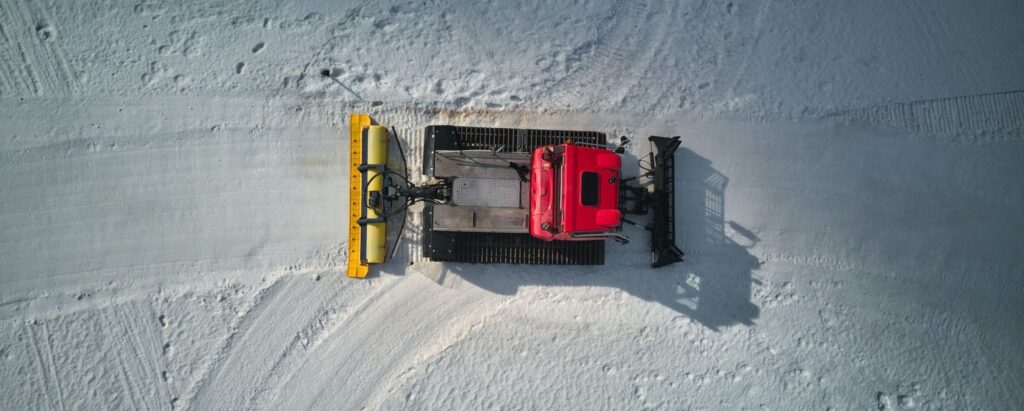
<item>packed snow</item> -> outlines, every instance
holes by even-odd
[[[8,409],[1024,409],[1024,14],[1018,1],[645,1],[581,0],[572,2],[432,1],[102,1],[0,0],[0,382]],[[382,124],[393,125],[414,159],[422,153],[422,127],[433,124],[598,130],[642,142],[649,135],[683,136],[677,159],[677,231],[686,262],[651,270],[642,230],[626,226],[632,245],[608,244],[607,264],[598,268],[431,263],[420,258],[416,218],[411,219],[396,258],[365,280],[346,279],[347,115],[366,111]],[[634,142],[627,158],[642,157],[649,147]]]

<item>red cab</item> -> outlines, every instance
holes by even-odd
[[[617,154],[607,149],[575,145],[569,142],[564,144],[543,146],[533,151],[531,160],[530,197],[530,235],[546,241],[559,240],[601,240],[606,238],[603,234],[616,231],[621,223],[621,213],[618,207],[618,201],[621,160]]]

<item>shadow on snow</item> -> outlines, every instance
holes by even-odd
[[[677,243],[686,254],[685,261],[657,269],[649,268],[648,233],[639,228],[626,226],[625,233],[636,240],[626,246],[608,241],[605,266],[482,265],[458,263],[436,263],[430,268],[418,264],[410,267],[408,259],[399,258],[383,267],[386,272],[422,273],[442,284],[463,280],[489,291],[504,295],[516,295],[520,286],[569,286],[618,288],[633,296],[661,304],[694,320],[713,330],[736,324],[752,325],[759,314],[759,308],[751,302],[752,272],[761,264],[747,250],[760,240],[753,232],[725,218],[725,189],[730,179],[712,167],[711,161],[688,149],[680,147],[676,153],[676,221]],[[726,227],[742,241],[743,245],[726,235]],[[415,236],[404,241],[416,241]]]

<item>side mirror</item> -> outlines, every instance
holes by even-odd
[[[631,141],[625,136],[621,136],[620,138],[620,142],[618,146],[614,151],[615,153],[619,154],[623,154],[625,151],[625,146]]]

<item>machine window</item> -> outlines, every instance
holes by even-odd
[[[583,172],[582,175],[580,193],[581,191],[581,201],[584,206],[597,206],[598,204],[600,184],[599,183],[599,175],[595,172]]]

